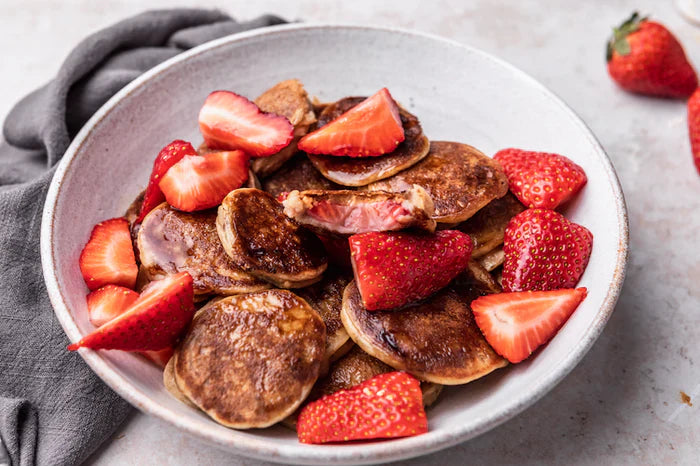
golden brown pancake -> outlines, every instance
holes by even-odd
[[[278,170],[270,176],[262,180],[262,189],[270,193],[276,197],[283,192],[290,192],[294,190],[329,190],[344,189],[343,187],[327,179],[316,169],[304,153],[298,153],[288,161]]]
[[[268,283],[245,272],[226,254],[217,233],[216,224],[217,213],[214,209],[189,213],[179,211],[171,207],[166,203],[162,203],[147,214],[141,225],[137,239],[143,273],[148,280],[157,280],[171,274],[186,271],[192,276],[195,295],[200,297],[212,294],[227,295],[252,292],[270,288]]]
[[[292,79],[280,82],[260,95],[255,102],[263,112],[278,114],[286,117],[294,127],[294,138],[290,144],[277,153],[267,157],[255,158],[251,160],[251,167],[254,173],[260,177],[265,178],[277,170],[296,153],[298,140],[307,133],[310,125],[316,122],[316,118],[313,107],[301,82],[296,79]]]
[[[174,373],[174,367],[176,359],[176,354],[173,355],[165,366],[163,374],[163,382],[166,389],[171,395],[179,401],[191,407],[199,409],[198,407],[184,395],[177,384]]]
[[[480,258],[498,246],[503,243],[505,230],[510,220],[516,215],[525,210],[525,208],[512,193],[507,192],[505,196],[494,200],[481,209],[466,221],[457,226],[457,229],[469,235],[474,243],[474,247],[471,258]]]
[[[233,191],[226,196],[218,210],[216,222],[218,234],[225,251],[236,265],[250,274],[283,288],[300,288],[311,284],[319,280],[327,265],[326,251],[318,237],[286,216],[280,203],[270,194],[260,190],[244,188]]]
[[[403,108],[399,108],[400,116],[404,130],[405,139],[393,152],[381,156],[356,158],[308,154],[309,158],[316,168],[327,178],[339,184],[347,186],[362,186],[391,176],[414,165],[427,155],[430,144],[427,138],[423,133],[421,126],[417,118]],[[347,97],[325,107],[319,116],[316,128],[322,127],[363,101],[367,97]]]
[[[433,200],[435,209],[434,219],[440,223],[454,223],[466,220],[494,199],[504,196],[508,190],[508,181],[499,163],[495,160],[486,156],[471,146],[454,142],[432,141],[430,145],[430,151],[427,157],[409,169],[401,172],[390,178],[367,185],[367,190],[380,190],[398,192],[405,191],[415,184],[424,188]]]
[[[308,287],[298,290],[297,294],[308,302],[313,309],[317,311],[325,323],[327,340],[326,345],[326,357],[329,361],[350,339],[342,323],[340,316],[344,289],[352,279],[352,274],[335,269],[326,271],[322,280]]]
[[[456,289],[463,290],[467,290],[476,297],[488,294],[496,294],[502,292],[502,288],[491,274],[476,260],[470,260],[467,265],[467,269],[458,275],[452,284]]]
[[[367,311],[362,304],[362,300],[354,280],[345,290],[341,317],[348,332],[357,345],[371,355],[398,370],[404,370],[423,380],[446,385],[464,384],[481,377],[507,364],[487,343],[475,321],[469,305],[471,301],[487,291],[475,286],[457,286],[453,283],[425,301],[397,311]]]
[[[477,259],[478,263],[485,269],[490,272],[498,267],[503,264],[504,260],[504,251],[502,247],[497,247]]]
[[[184,339],[176,351],[177,357],[174,363],[174,372],[176,384],[183,394],[216,421],[226,426],[241,429],[266,427],[283,419],[293,412],[308,395],[319,374],[325,351],[325,326],[319,315],[302,299],[287,290],[269,290],[261,292],[224,298],[209,304],[197,313]]]
[[[381,191],[338,190],[334,191],[318,190],[292,191],[283,202],[285,214],[310,229],[324,235],[332,234],[347,235],[376,231],[393,231],[411,228],[434,232],[436,223],[432,218],[434,208],[432,200],[423,188],[415,186],[404,193],[392,193]]]

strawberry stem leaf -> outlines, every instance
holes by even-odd
[[[613,35],[607,43],[606,52],[606,60],[609,62],[612,58],[614,52],[621,56],[625,56],[631,54],[631,48],[627,37],[638,30],[642,22],[646,21],[647,17],[640,16],[638,12],[635,12],[617,28],[613,28]]]

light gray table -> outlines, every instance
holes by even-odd
[[[86,34],[143,8],[193,4],[219,6],[242,19],[272,11],[290,19],[302,18],[308,21],[337,21],[398,26],[444,35],[504,58],[537,78],[568,102],[593,129],[618,169],[630,212],[631,253],[623,295],[603,335],[578,367],[546,397],[514,419],[475,440],[406,464],[460,465],[465,464],[700,464],[700,205],[700,178],[691,165],[684,103],[632,96],[619,91],[607,77],[603,48],[611,26],[617,24],[636,7],[665,23],[682,41],[695,64],[700,65],[700,30],[683,21],[671,1],[506,1],[375,2],[370,0],[333,2],[315,1],[260,1],[256,2],[144,0],[99,1],[79,0],[46,1],[2,0],[0,23],[0,51],[5,65],[0,76],[0,119],[4,117],[16,98],[50,78],[69,49]],[[98,465],[263,464],[221,451],[193,439],[158,420],[136,412],[89,462]],[[681,403],[681,390],[691,397],[694,407]]]

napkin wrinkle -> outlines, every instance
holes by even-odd
[[[90,369],[78,354],[66,351],[68,340],[53,312],[42,276],[39,236],[45,197],[57,163],[75,135],[92,114],[120,89],[146,70],[187,49],[230,33],[280,23],[280,18],[268,15],[240,24],[221,11],[197,9],[152,10],[129,18],[88,36],[72,50],[53,79],[19,101],[9,114],[3,126],[4,141],[0,141],[0,312],[0,464],[9,462],[14,466],[35,464],[58,466],[80,464],[119,426],[131,410],[130,406],[106,386]]]

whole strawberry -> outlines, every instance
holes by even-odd
[[[466,268],[473,246],[471,238],[465,233],[452,230],[443,230],[430,235],[404,232],[371,232],[353,235],[349,239],[351,258],[355,279],[365,307],[369,311],[394,309],[424,299],[448,285],[450,281]]]
[[[505,256],[502,282],[504,291],[552,290],[575,287],[588,264],[592,248],[593,237],[590,231],[582,226],[571,222],[555,211],[540,209],[528,209],[512,218],[506,229],[503,248]]]
[[[676,38],[662,25],[639,16],[636,12],[619,27],[614,29],[613,35],[607,45],[608,73],[623,89],[637,93],[655,96],[675,98],[684,98],[690,96],[698,86],[696,72],[688,61],[682,47]]]
[[[510,191],[527,207],[534,208],[553,209],[572,198],[587,182],[586,174],[582,168],[569,159],[559,154],[529,151],[512,148],[499,151],[493,157],[500,162],[508,179]]]
[[[700,89],[692,94],[688,102],[688,125],[691,148],[696,168],[700,175]]]
[[[297,429],[299,440],[303,443],[318,444],[332,442],[413,436],[427,432],[427,420],[424,409],[420,381],[405,372],[390,372],[378,375],[347,390],[341,390],[309,404],[302,410],[298,418]]]

